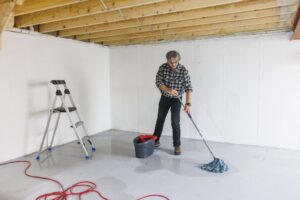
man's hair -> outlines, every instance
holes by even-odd
[[[169,60],[172,58],[177,58],[179,62],[181,58],[181,57],[179,53],[177,51],[173,50],[169,51],[166,55],[166,59]]]

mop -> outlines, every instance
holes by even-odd
[[[190,120],[191,120],[197,131],[203,140],[203,141],[205,145],[209,151],[213,158],[213,159],[214,160],[207,164],[203,164],[199,167],[203,170],[210,172],[218,173],[222,173],[228,171],[228,169],[229,169],[227,165],[223,160],[216,157],[214,155],[212,151],[208,145],[205,139],[195,123],[190,113],[186,112]],[[180,102],[184,109],[184,107],[185,107],[182,101],[178,95],[178,98]]]

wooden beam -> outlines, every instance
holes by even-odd
[[[291,40],[299,40],[300,38],[300,2],[298,5],[298,8],[293,19],[292,26],[293,24],[293,30],[294,32],[291,38]]]
[[[276,1],[272,0],[253,0],[251,1],[243,2],[232,5],[226,5],[209,8],[203,8],[186,11],[178,12],[156,16],[145,17],[141,18],[122,21],[109,23],[102,23],[103,20],[97,20],[98,25],[95,25],[83,27],[64,30],[59,31],[59,36],[62,37],[74,35],[79,35],[83,34],[122,29],[134,27],[138,27],[157,24],[162,23],[168,23],[194,19],[205,18],[215,16],[222,16],[226,14],[240,13],[243,12],[259,10],[272,8],[276,8],[282,6],[295,5],[294,1],[286,3],[282,2],[277,3]],[[41,26],[42,30],[46,32],[49,31],[49,28]]]
[[[0,50],[2,46],[2,33],[8,24],[8,22],[11,16],[12,11],[15,5],[15,2],[13,1],[4,1],[2,0],[0,3],[0,14],[1,12],[0,19]]]
[[[2,7],[3,5],[5,10],[1,10],[0,14],[1,13],[5,14],[1,17],[3,17],[2,21],[3,19],[4,26],[3,24],[1,25],[2,29],[2,30],[9,29],[14,27],[14,15],[13,8],[17,5],[22,5],[24,1],[25,0],[6,0],[7,7],[2,2]],[[1,8],[1,4],[0,6]]]
[[[298,20],[298,23],[296,27],[292,36],[291,40],[300,40],[300,20]]]
[[[282,23],[272,23],[268,24],[264,23],[263,24],[248,26],[244,26],[224,29],[220,29],[205,31],[196,32],[184,33],[170,35],[162,36],[156,36],[125,40],[111,41],[102,43],[100,44],[107,45],[129,45],[138,44],[155,43],[165,41],[173,41],[181,39],[182,40],[193,39],[202,38],[200,37],[219,36],[217,37],[222,36],[235,34],[248,33],[255,33],[263,31],[265,32],[267,31],[271,31],[285,29],[289,26],[288,25],[287,23],[280,24]]]
[[[298,8],[295,13],[292,19],[293,30],[295,30],[297,26],[298,22],[300,18],[300,1],[298,4]]]
[[[105,31],[94,33],[76,36],[76,40],[81,40],[97,38],[119,35],[137,33],[141,33],[151,31],[156,31],[174,28],[181,28],[193,26],[206,25],[219,23],[230,22],[260,18],[274,16],[279,17],[279,15],[286,15],[290,16],[293,12],[289,12],[296,6],[289,6],[292,8],[284,9],[287,13],[280,12],[282,9],[282,7],[278,8],[274,8],[259,10],[244,12],[240,13],[223,15],[204,18],[200,18],[196,19],[180,21],[169,23],[159,23],[159,24],[143,26],[130,28],[121,29],[109,31]],[[288,18],[284,18],[284,20],[288,20]]]
[[[162,36],[190,32],[199,32],[211,30],[225,29],[244,26],[251,26],[259,24],[267,23],[271,23],[286,22],[287,20],[283,18],[282,19],[279,15],[277,16],[265,17],[261,18],[244,20],[238,20],[231,22],[220,23],[204,25],[192,25],[188,27],[173,28],[162,30],[145,32],[143,33],[135,33],[118,35],[107,37],[103,37],[89,40],[92,42],[97,43],[101,43],[111,41],[119,40],[132,39],[148,37],[157,36],[164,35]],[[288,14],[286,18],[291,17]]]
[[[4,29],[10,29],[14,27],[14,14],[12,11],[7,21]]]
[[[122,10],[122,16],[118,11],[114,11],[75,19],[67,20],[45,24],[40,25],[40,32],[49,32],[59,30],[74,28],[87,26],[112,22],[120,21],[128,19],[134,19],[142,17],[152,16],[176,12],[180,11],[184,11],[193,9],[210,7],[215,6],[233,3],[245,1],[243,0],[213,0],[215,1],[207,0],[200,1],[198,0],[168,0],[170,1],[160,3],[143,6],[136,7]]]
[[[8,2],[1,3],[0,6],[0,14],[1,12],[0,19],[0,34],[3,31],[6,25],[8,20],[11,15],[13,9],[15,5],[15,3],[10,1],[6,1]]]
[[[86,1],[88,0],[27,0],[22,4],[24,5],[17,5],[14,10],[15,14],[15,16],[18,16],[27,14],[55,8],[68,5],[74,4]]]
[[[19,5],[23,5],[23,4],[25,0],[15,0],[16,2],[15,1],[15,6]]]
[[[1,3],[5,3],[9,2],[14,3],[18,5],[22,5],[25,0],[0,0],[0,5]]]
[[[59,21],[63,20],[70,19],[102,13],[110,11],[118,10],[128,8],[145,5],[166,1],[168,0],[124,0],[120,1],[112,0],[90,0],[85,2],[73,5],[66,6],[38,12],[20,16],[16,18],[16,27],[24,27],[33,25],[42,24]],[[118,11],[119,15],[121,13]]]

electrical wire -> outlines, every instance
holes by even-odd
[[[55,183],[59,186],[61,190],[59,191],[44,194],[37,197],[36,196],[36,200],[66,200],[70,196],[77,196],[79,200],[82,200],[82,196],[89,193],[93,193],[97,194],[100,199],[103,200],[109,200],[109,199],[105,197],[97,190],[96,189],[97,185],[94,183],[90,181],[84,181],[78,182],[74,184],[66,189],[64,189],[63,185],[58,181],[57,180],[46,177],[32,175],[28,173],[28,171],[31,166],[32,165],[30,161],[22,160],[18,160],[16,161],[12,161],[0,164],[0,166],[3,166],[12,164],[21,163],[26,164],[26,166],[24,170],[24,174],[28,177],[38,179],[47,180]],[[167,197],[162,195],[156,194],[152,194],[136,199],[138,200],[142,200],[151,197],[159,197],[165,200],[171,200]],[[79,190],[80,187],[80,191],[76,192],[75,190]]]

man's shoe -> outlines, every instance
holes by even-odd
[[[155,141],[155,145],[154,145],[156,148],[160,146],[160,142],[159,141]]]
[[[178,147],[175,147],[174,154],[176,155],[180,155],[181,154],[181,150],[180,146],[176,146]]]

